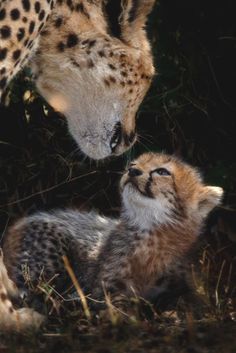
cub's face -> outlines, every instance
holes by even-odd
[[[202,221],[215,206],[219,204],[223,194],[223,190],[219,187],[205,186],[198,172],[192,167],[172,156],[164,154],[147,153],[142,155],[136,160],[132,162],[121,180],[122,197],[125,211],[131,217],[135,218],[139,215],[144,223],[148,222],[162,224],[172,223],[174,224],[192,219],[196,221]]]

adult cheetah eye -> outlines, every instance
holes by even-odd
[[[171,174],[167,169],[163,168],[159,168],[155,169],[152,173],[156,173],[161,176],[170,176]]]

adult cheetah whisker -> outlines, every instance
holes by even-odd
[[[123,175],[123,171],[109,170],[108,168],[106,171],[107,174],[112,174]]]
[[[91,172],[71,178],[70,180],[67,179],[57,184],[47,188],[39,191],[27,196],[22,198],[5,204],[1,204],[0,207],[1,208],[14,205],[28,200],[36,196],[49,192],[58,188],[62,186],[73,182],[80,179],[97,173],[97,171],[91,171]]]
[[[148,152],[152,151],[151,150],[150,147],[149,147],[144,143],[140,141],[142,140],[138,140],[139,144],[144,147],[144,149]]]
[[[155,142],[154,137],[151,135],[147,133],[143,133],[141,136],[139,133],[138,137],[140,141],[140,139],[143,140],[144,140],[150,143],[151,141],[152,143]]]

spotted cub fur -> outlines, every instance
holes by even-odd
[[[129,148],[135,141],[135,118],[137,110],[150,85],[154,72],[150,47],[144,28],[147,17],[151,10],[155,0],[120,0],[120,13],[115,14],[118,29],[114,35],[109,26],[110,19],[107,12],[108,4],[111,8],[113,0],[13,0],[0,1],[0,97],[9,82],[24,65],[30,63],[38,90],[54,109],[65,115],[70,132],[84,154],[94,159],[102,159],[112,154],[119,155]]]
[[[185,257],[196,241],[201,230],[204,220],[212,209],[221,202],[223,191],[220,187],[205,186],[198,172],[193,168],[174,157],[163,154],[146,153],[131,163],[121,180],[120,186],[122,194],[122,211],[119,219],[103,217],[94,212],[90,213],[82,213],[74,210],[60,210],[49,213],[38,213],[32,216],[21,219],[9,229],[3,245],[4,261],[10,277],[17,286],[20,292],[28,293],[37,286],[39,280],[49,281],[59,291],[66,288],[68,277],[62,259],[63,254],[68,257],[78,281],[85,293],[89,293],[92,298],[102,299],[105,289],[114,299],[121,294],[128,296],[138,295],[148,299],[153,289],[158,291],[157,284],[161,279],[170,276],[177,278],[181,276],[179,270],[183,264]],[[5,306],[3,299],[0,308]]]

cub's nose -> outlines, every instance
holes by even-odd
[[[139,176],[143,174],[144,173],[140,170],[136,168],[129,168],[128,171],[128,175],[131,177]]]

